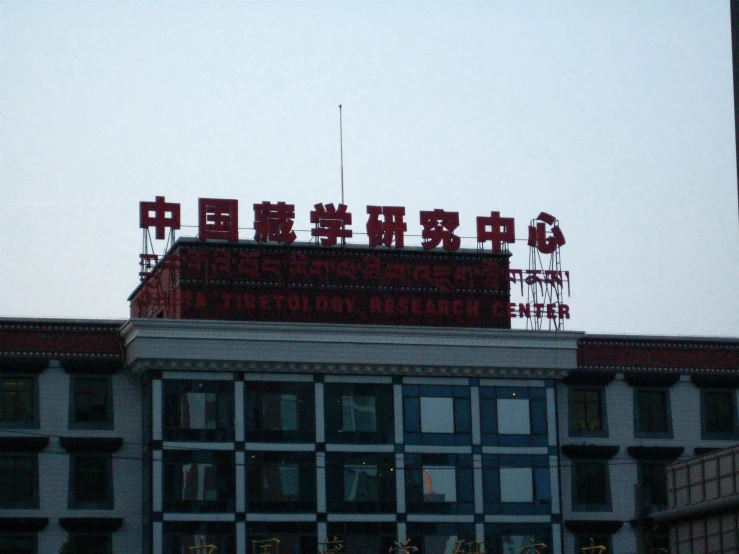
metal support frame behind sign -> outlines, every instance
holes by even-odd
[[[559,244],[551,254],[543,254],[537,246],[529,245],[529,271],[525,281],[527,285],[527,301],[531,307],[542,306],[533,312],[530,318],[526,318],[526,330],[555,330],[560,331],[564,330],[564,319],[559,310],[555,310],[556,317],[549,317],[547,310],[548,305],[560,306],[563,302],[564,293],[562,280],[561,251]],[[537,220],[531,220],[530,226],[534,227]],[[555,220],[554,226],[559,226],[559,221]],[[548,322],[545,326],[543,322],[545,318]],[[560,276],[559,280],[551,276]]]

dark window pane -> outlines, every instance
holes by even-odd
[[[575,504],[583,506],[602,506],[608,504],[607,485],[607,473],[605,463],[599,462],[576,462],[573,464],[574,476],[574,488]]]
[[[87,508],[106,508],[110,502],[111,486],[110,460],[103,456],[75,455],[72,460],[73,473],[72,478],[72,503],[74,507]]]
[[[27,508],[32,507],[36,504],[37,492],[37,474],[35,454],[1,454],[0,459],[0,506],[6,508]]]
[[[0,422],[6,423],[25,422],[33,422],[35,418],[34,415],[34,377],[2,377],[0,380]]]
[[[74,377],[74,422],[79,423],[106,423],[109,419],[109,405],[108,394],[109,380],[106,378],[96,378]]]
[[[0,534],[0,554],[35,554],[34,541],[32,536],[17,535],[9,534]]]
[[[715,391],[707,391],[703,394],[705,430],[709,433],[734,433],[734,423],[733,392]]]
[[[661,463],[644,463],[640,465],[642,496],[642,501],[644,505],[654,505],[663,506],[667,504],[667,478],[666,465]]]
[[[75,552],[87,554],[110,554],[111,550],[111,538],[109,535],[95,534],[74,534],[72,537],[72,542],[75,548]]]
[[[574,389],[571,391],[572,397],[572,422],[574,430],[579,431],[602,431],[604,427],[602,418],[601,389]]]
[[[660,433],[668,432],[667,405],[667,391],[642,390],[637,390],[635,394],[636,398],[637,412],[637,432]]]

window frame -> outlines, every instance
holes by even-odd
[[[114,509],[114,496],[113,477],[112,458],[111,454],[103,453],[77,452],[70,452],[69,457],[69,481],[68,504],[68,509],[85,510],[110,510]],[[92,459],[101,459],[105,461],[105,467],[104,469],[106,482],[104,488],[105,498],[98,500],[79,500],[77,497],[78,492],[77,487],[78,471],[81,471],[78,465],[83,458]]]
[[[107,375],[85,374],[70,374],[69,403],[69,428],[74,429],[110,430],[114,428],[114,402],[112,376]],[[106,397],[105,408],[106,412],[104,421],[77,421],[77,405],[76,384],[82,380],[97,380],[106,382]]]
[[[612,511],[612,499],[610,477],[610,470],[608,460],[600,459],[571,459],[571,503],[573,512],[603,512]],[[578,491],[583,490],[591,490],[595,487],[578,487],[579,475],[583,465],[602,466],[604,474],[605,488],[605,502],[601,503],[587,503],[581,502],[578,496]]]
[[[28,420],[6,420],[0,417],[0,428],[40,428],[38,374],[18,373],[11,373],[9,374],[0,374],[0,401],[1,403],[6,380],[19,379],[29,379],[31,382],[31,401],[32,417]]]
[[[98,549],[93,551],[85,549],[86,550],[80,550],[86,554],[112,554],[112,533],[90,532],[74,532],[69,534],[70,541],[75,549],[76,553],[80,548],[76,542],[80,539],[85,539],[96,538],[105,540],[105,545],[102,550]]]
[[[326,493],[327,512],[346,513],[394,513],[396,509],[397,492],[396,488],[395,457],[394,453],[378,453],[374,452],[362,453],[329,452],[326,456],[326,483],[337,483],[337,486],[329,487]],[[363,467],[374,468],[376,472],[374,479],[376,498],[363,500],[347,500],[346,481],[346,470],[352,467]]]
[[[405,452],[405,486],[406,506],[409,513],[448,515],[469,515],[474,514],[474,474],[472,458],[471,454],[424,454]],[[454,468],[455,501],[436,502],[425,498],[426,483],[424,473],[425,467],[444,468]]]
[[[164,440],[176,442],[232,442],[235,438],[235,384],[233,380],[183,379],[163,379],[162,384],[162,412],[160,416],[162,420],[162,434]],[[179,410],[181,406],[181,395],[189,393],[216,394],[216,410],[224,409],[227,413],[223,418],[221,412],[215,411],[215,428],[184,428],[180,425],[174,423],[180,418]],[[171,409],[176,409],[178,414],[171,413]]]
[[[608,437],[609,433],[608,428],[607,405],[606,398],[607,393],[606,387],[600,386],[574,385],[569,387],[568,395],[569,425],[569,435],[576,437],[580,436],[595,437]],[[574,394],[580,392],[596,392],[598,396],[598,400],[600,416],[601,428],[597,430],[579,429],[577,427],[575,417],[575,401]],[[586,413],[587,411],[587,400],[586,402]],[[587,412],[585,416],[587,422]]]
[[[316,417],[315,410],[315,386],[313,382],[256,381],[244,381],[245,438],[247,442],[293,442],[298,443],[315,442]],[[297,429],[293,430],[285,429],[266,429],[264,422],[264,401],[267,394],[292,394],[296,396]]]
[[[733,389],[717,388],[700,388],[701,419],[701,438],[704,440],[730,440],[739,437],[739,424],[737,412],[737,408],[736,391]],[[731,421],[731,429],[728,431],[712,431],[708,429],[708,406],[707,397],[710,395],[717,395],[722,394],[729,395],[730,399]]]
[[[393,444],[395,440],[394,405],[393,385],[388,383],[339,383],[332,382],[324,384],[325,441],[329,443],[360,444]],[[343,423],[344,403],[343,398],[348,397],[374,397],[376,410],[376,431],[345,431]]]
[[[459,385],[403,385],[403,409],[404,441],[406,445],[453,446],[469,446],[472,441],[471,389],[467,386]],[[424,431],[422,412],[423,399],[438,398],[451,399],[453,432],[444,432]]]
[[[0,496],[0,509],[39,509],[39,480],[38,457],[38,453],[34,452],[0,452],[0,458],[25,459],[30,460],[31,464],[32,480],[32,492],[30,500],[26,500],[16,503],[8,502],[4,502],[2,496]]]
[[[667,466],[670,462],[663,460],[638,460],[637,465],[637,483],[643,497],[637,499],[640,509],[649,505],[655,506],[659,510],[667,508],[668,502],[668,489]],[[664,502],[659,503],[654,502],[654,498],[650,488],[649,498],[646,498],[645,483],[644,479],[647,467],[653,468],[658,466],[662,466],[664,473]]]
[[[317,474],[315,453],[303,451],[262,451],[247,453],[245,481],[247,512],[268,513],[281,512],[296,513],[315,512],[317,508]],[[295,499],[286,500],[274,499],[266,499],[262,493],[262,472],[263,468],[297,466],[298,492]]]
[[[633,404],[634,434],[635,438],[672,438],[673,434],[671,401],[670,388],[666,387],[640,387],[634,387],[633,396]],[[663,405],[665,425],[666,429],[663,431],[656,431],[649,429],[642,429],[644,423],[640,415],[639,395],[644,394],[653,394],[658,393],[662,395],[664,399]],[[650,427],[651,423],[651,411],[650,413]]]
[[[163,450],[162,455],[162,491],[163,507],[165,512],[176,512],[199,513],[207,512],[216,513],[231,512],[235,511],[236,485],[235,456],[233,451],[209,450]],[[215,491],[219,497],[214,500],[204,499],[187,499],[179,498],[177,494],[172,494],[173,489],[181,489],[180,485],[184,485],[181,473],[183,465],[188,464],[209,464],[215,466]],[[168,472],[170,467],[174,468],[180,472],[174,475]]]

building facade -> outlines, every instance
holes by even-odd
[[[142,543],[141,387],[137,379],[126,372],[118,321],[0,319],[0,553],[57,553],[65,542],[75,546],[80,553],[138,552]]]

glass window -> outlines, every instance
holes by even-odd
[[[38,480],[37,453],[0,453],[0,508],[38,508]]]
[[[164,511],[185,512],[214,512],[233,511],[235,494],[234,481],[235,470],[233,453],[218,451],[168,451],[163,452],[164,478]]]
[[[406,503],[408,513],[461,515],[474,513],[474,487],[471,455],[453,454],[416,454],[406,453],[405,458]]]
[[[326,442],[333,443],[394,443],[394,423],[393,390],[392,385],[356,383],[326,383],[324,387],[325,393],[324,405]]]
[[[164,439],[176,441],[229,441],[234,439],[233,391],[233,381],[213,381],[165,380],[163,384],[164,403],[163,426]]]
[[[575,435],[580,434],[598,433],[606,431],[605,419],[604,390],[601,388],[571,388],[569,392],[570,400],[570,432]]]
[[[429,466],[423,467],[423,498],[424,502],[456,502],[457,497],[456,482],[456,471],[454,467],[446,466]]]
[[[640,496],[639,500],[642,507],[652,505],[659,507],[666,507],[667,503],[667,472],[665,462],[639,462],[639,490]]]
[[[378,470],[377,466],[357,465],[348,465],[344,467],[344,501],[376,501],[378,498],[378,489],[377,482]]]
[[[532,502],[534,498],[534,493],[532,473],[531,468],[516,468],[500,467],[501,502]]]
[[[288,452],[263,452],[248,454],[247,473],[247,496],[250,510],[271,512],[280,511],[315,511],[316,477],[315,454],[311,452],[292,453]]]
[[[76,453],[70,455],[70,474],[69,509],[113,509],[112,477],[111,460],[109,455],[93,454],[82,454]]]
[[[377,410],[375,397],[371,396],[356,396],[342,395],[342,431],[349,431],[373,432],[377,431]]]
[[[398,537],[395,521],[382,523],[366,522],[329,522],[327,528],[327,537],[337,537],[342,543],[343,553],[350,554],[369,554],[388,553]],[[326,546],[331,547],[331,545],[320,544],[317,551],[323,551]],[[321,541],[325,542],[322,537]]]
[[[35,538],[33,535],[10,533],[0,533],[0,553],[17,554],[36,554],[35,542]]]
[[[450,554],[455,552],[456,546],[459,540],[456,535],[437,535],[429,534],[424,536],[423,548],[422,552],[429,554]]]
[[[635,424],[637,433],[654,434],[664,434],[669,432],[669,394],[667,390],[645,389],[635,389]]]
[[[36,405],[36,395],[35,390],[36,378],[29,376],[0,376],[0,424],[20,425],[29,424],[33,424],[37,422]]]
[[[580,511],[597,511],[610,509],[610,495],[607,462],[603,461],[572,461],[573,477],[572,481],[573,491],[573,510]]]
[[[72,391],[71,398],[70,423],[74,427],[95,428],[106,427],[112,424],[113,419],[111,386],[112,382],[110,377],[71,376],[71,383]]]
[[[326,481],[333,484],[339,483],[344,486],[328,486],[327,497],[329,511],[360,513],[394,512],[396,507],[396,495],[394,465],[394,454],[365,453],[361,454],[337,453],[328,453],[326,461]]]
[[[253,522],[247,522],[247,545],[246,554],[278,554],[276,541],[279,541],[279,554],[314,554],[320,550],[316,538],[316,522],[267,522],[263,523]],[[236,552],[235,548],[224,552]],[[320,540],[324,541],[325,537],[323,535]],[[215,554],[221,553],[220,548]],[[348,552],[345,548],[344,552]]]
[[[448,398],[420,397],[421,421],[421,430],[425,433],[454,433],[455,429],[454,424],[454,398]]]
[[[522,434],[526,435],[531,433],[529,399],[517,399],[497,398],[498,422],[498,434]]]
[[[315,442],[315,389],[313,383],[259,382],[246,382],[245,386],[245,423],[247,440],[258,441],[293,442]]]
[[[731,436],[735,433],[736,423],[735,410],[735,395],[734,391],[722,391],[702,390],[701,397],[703,417],[703,434],[704,438],[727,436]]]

